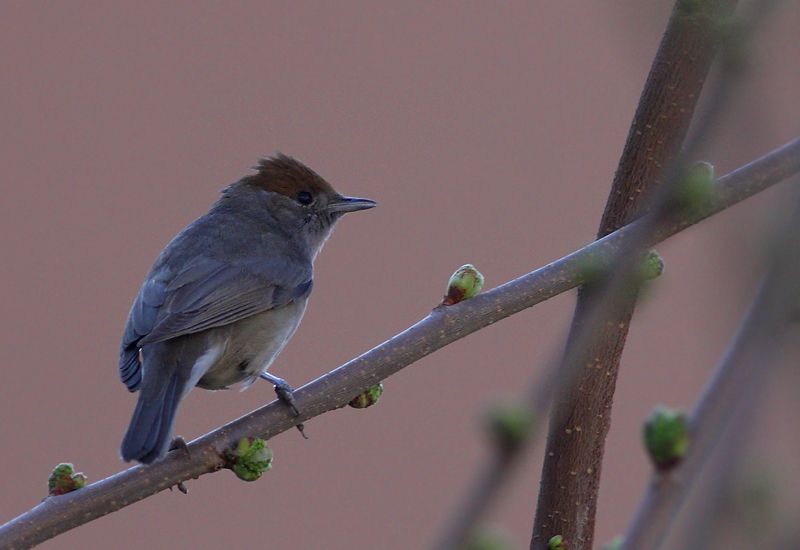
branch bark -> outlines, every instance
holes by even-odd
[[[256,436],[268,439],[318,415],[345,405],[351,398],[414,362],[443,347],[478,330],[584,283],[584,267],[600,257],[612,257],[636,235],[637,228],[650,221],[645,217],[563,258],[468,300],[452,306],[435,308],[428,316],[406,330],[338,368],[296,390],[295,395],[301,415],[293,418],[284,406],[275,401],[190,442],[188,459],[182,451],[172,452],[163,460],[147,467],[136,466],[67,494],[48,498],[35,507],[0,527],[0,544],[5,548],[26,548],[54,537],[63,532],[120,509],[177,484],[226,467],[225,452],[242,438]],[[714,197],[708,209],[695,212],[658,228],[646,244],[650,246],[781,181],[800,170],[800,137],[718,180],[714,187]]]
[[[619,364],[636,300],[635,296],[629,295],[598,324],[602,332],[574,364],[594,367],[582,369],[559,391],[552,411],[531,544],[533,550],[544,549],[552,536],[560,534],[570,547],[576,549],[591,548],[605,439],[610,427],[610,414]],[[684,140],[703,85],[719,45],[719,22],[734,11],[735,0],[692,2],[677,0],[649,74],[624,148],[597,236],[602,237],[619,228],[641,213],[645,198],[661,184],[665,168],[677,155]],[[593,293],[586,289],[580,289],[567,349],[573,346],[592,309]]]

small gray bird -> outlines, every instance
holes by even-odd
[[[205,389],[223,389],[240,382],[250,385],[260,376],[274,383],[279,396],[292,405],[291,388],[282,380],[265,372],[299,326],[313,284],[313,261],[340,217],[346,213],[375,207],[375,201],[342,196],[315,172],[293,158],[280,154],[260,161],[255,174],[247,176],[227,187],[208,213],[190,224],[167,245],[152,267],[132,305],[122,339],[119,365],[121,379],[130,392],[140,391],[139,399],[121,446],[122,459],[151,463],[165,455],[169,448],[177,407],[195,385]]]

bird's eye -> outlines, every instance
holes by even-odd
[[[308,205],[313,202],[313,198],[310,192],[306,191],[301,191],[297,193],[296,201],[303,205]]]

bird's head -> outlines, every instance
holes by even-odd
[[[318,249],[329,235],[336,221],[346,213],[373,208],[377,203],[369,199],[344,196],[335,190],[328,182],[307,166],[291,157],[278,153],[270,158],[261,159],[255,168],[256,173],[245,177],[232,186],[233,190],[243,194],[246,198],[249,194],[256,204],[262,204],[269,209],[271,215],[287,230],[304,234],[313,248]]]

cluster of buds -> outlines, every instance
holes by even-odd
[[[267,446],[265,441],[260,438],[254,438],[242,437],[234,450],[228,452],[229,467],[240,480],[247,481],[254,481],[260,478],[263,473],[271,469],[273,460],[273,453]]]

